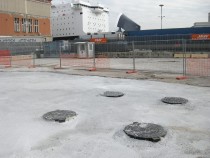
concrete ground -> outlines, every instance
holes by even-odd
[[[115,158],[117,157],[126,158],[210,158],[210,121],[209,117],[210,111],[210,90],[208,86],[209,77],[200,79],[198,84],[195,78],[194,85],[186,85],[188,81],[181,81],[174,79],[177,74],[154,73],[145,71],[129,75],[122,71],[111,71],[105,70],[90,72],[86,70],[68,69],[34,68],[36,69],[19,68],[0,69],[0,140],[0,157],[4,158],[55,158],[59,157],[64,158]],[[123,128],[133,122],[140,122],[160,124],[166,129],[168,133],[160,142],[154,143],[146,141],[141,141],[130,138],[123,133]],[[76,118],[64,123],[47,122],[41,118],[44,113],[58,109],[73,110],[79,115]],[[166,105],[159,100],[166,96],[177,97],[184,97],[190,101],[185,105]],[[125,92],[125,96],[120,98],[107,98],[99,95],[108,90]]]
[[[87,72],[88,68],[92,67],[92,63],[91,58],[87,63],[79,63],[82,65],[86,65],[82,67],[76,67],[62,66],[65,69],[57,70],[50,69],[46,71],[52,71],[78,75],[99,76],[119,78],[138,79],[146,79],[159,81],[177,83],[193,85],[198,86],[203,86],[210,87],[210,70],[208,66],[203,69],[200,66],[200,70],[196,68],[195,72],[199,70],[204,77],[194,76],[187,74],[188,80],[176,80],[176,77],[182,76],[183,72],[183,59],[175,58],[135,58],[135,67],[138,73],[132,74],[127,74],[125,72],[133,69],[133,58],[110,58],[109,60],[105,59],[104,63],[105,65],[105,69],[97,69],[97,71],[91,72]],[[61,66],[59,65],[60,59],[54,59],[48,58],[50,59],[36,59],[35,63],[43,68],[40,70],[42,71],[44,67],[52,68]],[[66,63],[69,63],[74,62],[77,64],[80,62],[70,60]],[[197,67],[202,65],[202,63],[197,63]]]
[[[197,60],[190,63],[190,67],[186,67],[190,72],[189,74],[187,70],[187,74],[188,80],[176,80],[176,77],[182,76],[183,72],[183,59],[175,58],[135,58],[135,66],[137,73],[133,74],[126,74],[126,71],[132,70],[134,65],[133,64],[133,58],[101,58],[99,64],[96,63],[97,71],[92,72],[86,71],[93,66],[93,59],[70,59],[66,58],[61,61],[62,69],[54,69],[54,67],[60,67],[60,58],[42,58],[40,59],[36,59],[33,61],[27,61],[27,63],[24,61],[20,61],[13,64],[20,64],[12,66],[18,68],[18,71],[47,71],[60,73],[90,76],[98,76],[120,78],[135,79],[140,80],[145,79],[165,82],[186,84],[198,86],[203,86],[210,87],[210,68],[208,63],[209,59]],[[9,68],[5,69],[4,70],[4,66],[0,65],[0,71],[17,71]],[[32,64],[36,64],[36,69],[34,70],[26,68]],[[196,71],[193,73],[200,73],[202,77],[190,75],[191,71]],[[105,69],[97,68],[101,66]],[[76,67],[75,65],[80,65],[80,67]],[[206,63],[199,63],[204,62]]]
[[[152,71],[159,71],[173,73],[182,73],[183,65],[183,59],[177,58],[136,58],[135,61],[135,66],[137,70]],[[133,58],[101,58],[99,63],[97,64],[96,62],[96,66],[98,66],[104,65],[103,68],[107,68],[115,70],[122,70],[133,69]],[[92,67],[93,65],[93,59],[70,59],[66,58],[62,59],[62,65],[68,62],[72,67],[73,63],[76,65],[81,65],[81,68],[84,64],[86,68],[87,67]],[[42,59],[36,59],[35,62],[36,65],[45,66],[59,66],[60,62],[59,58],[46,58]]]

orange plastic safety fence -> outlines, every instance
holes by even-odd
[[[10,51],[8,50],[0,50],[0,57],[5,56],[11,56]]]
[[[100,56],[96,56],[95,63],[96,61],[96,68],[110,68],[110,60],[107,56],[103,55],[98,55]]]
[[[94,62],[94,58],[78,58],[77,54],[62,54],[61,57],[61,65],[64,66],[76,67],[91,68],[95,67],[96,68],[109,68],[109,59],[104,56],[99,56],[95,58],[95,60]],[[95,64],[93,63],[95,62]]]
[[[11,66],[11,62],[10,51],[8,50],[0,50],[0,66]]]
[[[187,71],[187,75],[202,76],[210,76],[210,58],[204,59],[195,59],[189,58],[185,61],[187,61],[186,63]]]
[[[11,66],[11,57],[9,56],[0,56],[0,66],[5,66],[3,67]]]
[[[33,65],[33,55],[19,55],[15,56],[12,56],[11,59],[12,66],[22,67],[26,66],[24,67],[29,67]]]

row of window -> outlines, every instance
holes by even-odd
[[[61,17],[62,18],[54,17],[52,19],[54,21],[54,20],[65,20],[65,19],[69,19],[72,18],[73,19],[75,17],[71,16],[71,17],[64,17],[63,18]],[[93,19],[97,21],[106,21],[105,19],[101,18],[90,17],[90,16],[88,16],[88,19],[92,20]],[[62,15],[62,16],[66,16],[66,15]],[[68,16],[68,15],[67,16]]]
[[[59,21],[57,20],[60,20],[70,19],[70,17],[64,18],[66,17],[62,18],[52,18],[53,22],[55,20]],[[72,18],[73,20],[73,15]]]
[[[15,32],[19,32],[21,31],[27,33],[31,33],[33,32],[38,33],[39,31],[39,21],[35,19],[36,20],[31,19],[21,18],[14,18],[14,30]],[[22,27],[20,27],[21,25]],[[22,30],[20,29],[22,28]]]
[[[93,23],[89,22],[88,21],[88,25],[94,25],[94,26],[98,25],[100,28],[100,26],[105,27],[106,25],[102,23],[98,23],[94,22],[96,23],[92,22]]]
[[[63,32],[63,34],[61,33],[59,34],[53,34],[53,36],[63,36],[61,35],[65,36],[66,34],[66,36],[71,35],[75,35],[75,33],[68,33],[64,34]]]
[[[62,31],[68,30],[72,30],[70,29],[74,30],[74,26],[73,28],[68,28],[64,29],[66,28],[61,29],[57,29],[57,31],[61,31],[64,30]]]
[[[92,22],[94,23],[88,22],[87,25],[92,25],[96,26],[96,25],[105,27],[106,25],[102,23],[97,23],[99,24]],[[64,26],[62,25],[66,26],[64,25],[70,25],[70,23],[61,23],[57,24],[59,23],[55,24],[54,23],[51,25],[56,26]],[[75,22],[72,22],[72,26],[74,23]]]
[[[65,12],[63,13],[67,12],[65,11],[70,12],[71,10],[72,9],[67,9],[69,10],[65,10],[55,11],[52,12],[54,15],[57,11],[57,13],[63,12],[61,13]]]
[[[66,28],[60,29],[62,28],[56,29],[52,30],[54,31],[58,31],[56,32],[63,31],[74,30],[74,26],[73,28]],[[88,27],[88,30],[96,30],[100,28],[94,28]],[[104,29],[105,31],[105,28]]]

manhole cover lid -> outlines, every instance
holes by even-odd
[[[76,112],[67,110],[54,110],[56,111],[52,111],[45,114],[43,116],[44,119],[50,121],[56,121],[62,123],[60,122],[64,122],[70,119],[71,118],[75,117],[77,115]]]
[[[104,92],[103,96],[110,97],[120,97],[124,96],[124,93],[115,91],[108,91]]]
[[[161,101],[168,104],[185,104],[189,101],[187,99],[179,97],[164,97],[166,98],[162,98]]]
[[[156,124],[148,123],[141,123],[135,122],[125,127],[124,130],[125,133],[132,138],[143,140],[148,140],[153,142],[157,142],[161,140],[161,137],[164,137],[167,133],[167,131],[161,126]]]

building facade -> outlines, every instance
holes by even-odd
[[[108,32],[109,30],[109,10],[101,5],[100,4],[94,5],[90,5],[92,4],[82,1],[78,0],[74,0],[72,3],[62,4],[52,6],[51,22],[52,34],[54,39],[73,39],[83,35],[104,32]]]
[[[208,13],[208,22],[195,22],[193,27],[210,27],[210,13]]]
[[[10,36],[14,37],[19,36],[38,36],[43,37],[47,40],[50,40],[51,36],[50,20],[51,0],[0,0],[0,36]]]
[[[210,13],[208,13],[208,21],[210,24]]]

